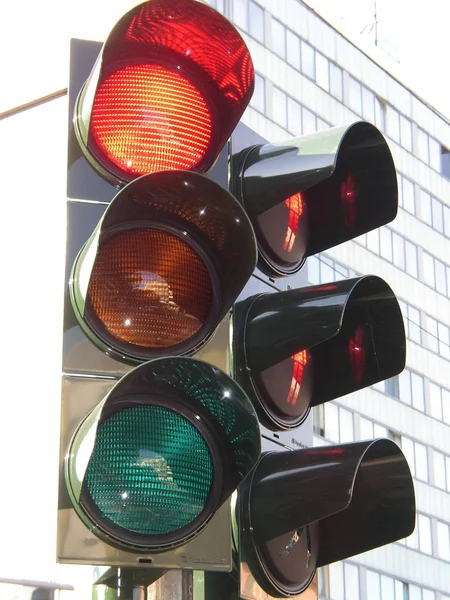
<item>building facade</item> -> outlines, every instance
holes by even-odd
[[[416,531],[407,539],[322,569],[319,578],[321,598],[335,600],[450,600],[450,144],[450,123],[299,0],[210,0],[211,4],[229,16],[242,33],[249,46],[256,70],[256,90],[243,121],[271,142],[362,119],[375,124],[384,134],[392,151],[398,175],[399,209],[397,218],[391,224],[307,260],[308,282],[315,284],[371,273],[378,275],[390,284],[400,301],[407,335],[407,367],[399,376],[317,408],[314,417],[315,444],[338,443],[381,437],[391,438],[401,447],[408,460],[414,480],[417,506]]]

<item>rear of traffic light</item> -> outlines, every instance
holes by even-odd
[[[192,170],[205,173],[210,169],[237,124],[253,93],[254,81],[253,64],[247,47],[236,29],[218,12],[196,0],[150,0],[133,8],[120,19],[109,35],[94,67],[77,100],[74,123],[76,136],[84,154],[94,168],[110,182],[123,184],[141,175],[163,170]]]
[[[311,408],[399,374],[405,366],[406,343],[402,316],[396,297],[387,283],[374,275],[285,291],[242,295],[234,310],[234,376],[252,399],[262,426],[263,453],[258,464],[238,489],[236,543],[239,550],[242,597],[258,599],[258,584],[269,597],[293,597],[303,592],[312,582],[316,568],[406,537],[415,529],[415,501],[411,475],[405,458],[395,442],[380,440],[297,450],[297,429],[306,420]],[[397,184],[394,164],[388,147],[381,133],[369,123],[360,122],[283,143],[250,145],[232,156],[232,188],[250,216],[257,238],[260,269],[270,276],[281,277],[298,273],[307,257],[365,233],[394,219],[397,211]],[[256,582],[249,583],[249,572]]]

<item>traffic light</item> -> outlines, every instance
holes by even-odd
[[[272,277],[289,276],[299,271],[307,257],[354,238],[391,221],[396,216],[398,200],[395,168],[389,148],[382,134],[368,122],[357,122],[350,125],[331,128],[317,133],[275,144],[258,144],[245,149],[233,156],[234,176],[232,180],[232,190],[242,203],[252,222],[258,239],[259,257],[258,267]]]
[[[245,392],[230,376],[230,310],[256,267],[257,251],[253,228],[244,208],[228,191],[227,141],[251,98],[255,79],[251,58],[242,37],[222,15],[197,0],[150,0],[131,9],[113,28],[83,84],[69,88],[69,104],[74,110],[69,127],[68,226],[63,373],[59,512],[58,517],[58,561],[163,571],[172,568],[226,570],[231,569],[231,495],[259,459],[261,442],[257,415]],[[86,197],[74,195],[72,184],[84,169],[93,185]],[[71,82],[77,81],[87,65],[77,62],[73,45]],[[74,152],[74,138],[82,152]]]
[[[405,366],[406,344],[402,315],[395,294],[386,282],[374,274],[312,286],[298,285],[306,258],[390,222],[397,214],[397,184],[394,164],[387,144],[380,132],[370,123],[360,122],[273,145],[241,134],[232,156],[231,189],[241,201],[254,226],[259,251],[258,266],[267,276],[271,287],[258,290],[248,286],[233,309],[233,361],[235,378],[252,400],[261,424],[263,452],[257,465],[240,486],[237,493],[234,536],[240,573],[240,597],[253,600],[263,597],[297,597],[312,585],[317,568],[408,536],[415,527],[414,490],[408,464],[399,447],[388,438],[311,448],[312,435],[305,442],[300,433],[308,425],[311,408],[397,375]],[[281,278],[290,283],[281,291],[274,291]]]

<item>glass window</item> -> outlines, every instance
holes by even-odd
[[[435,286],[434,260],[432,256],[423,250],[423,275],[425,283],[429,285],[434,288]]]
[[[354,441],[353,413],[352,412],[341,407],[339,407],[339,416],[340,432],[340,436],[339,441],[344,443]]]
[[[302,72],[306,75],[312,79],[315,79],[315,62],[314,49],[309,44],[302,40],[301,41],[301,60]]]
[[[380,236],[380,244],[381,256],[392,263],[393,256],[392,239],[392,231],[384,227],[379,228]]]
[[[432,225],[431,197],[429,193],[422,189],[420,191],[419,213],[419,217],[427,224]]]
[[[394,109],[388,105],[386,107],[386,129],[387,135],[397,142],[400,142],[400,130],[399,113]]]
[[[432,554],[432,547],[431,524],[431,519],[425,515],[419,514],[417,516],[417,520],[419,531],[419,547],[421,551],[428,554]]]
[[[441,152],[440,171],[441,173],[445,178],[450,180],[450,150],[446,148],[443,146],[441,146]]]
[[[408,600],[407,585],[407,584],[401,581],[397,580],[395,580],[395,600]]]
[[[427,333],[427,344],[429,349],[437,353],[438,353],[439,349],[438,338],[438,332],[437,321],[428,315],[425,315],[425,329]]]
[[[366,575],[367,600],[380,600],[381,598],[380,582],[380,578],[379,574],[370,570],[367,570]]]
[[[450,391],[446,390],[447,389],[442,388],[441,392],[442,398],[442,402],[443,420],[445,423],[450,424]]]
[[[318,256],[312,256],[307,259],[307,264],[308,282],[313,285],[317,285],[320,284],[320,264]]]
[[[403,270],[405,269],[405,250],[404,239],[393,231],[392,237],[393,247],[393,261],[395,265],[399,268]]]
[[[439,350],[439,354],[445,358],[450,360],[450,331],[449,327],[444,324],[438,322],[438,330]]]
[[[363,417],[360,417],[360,438],[361,440],[372,439],[374,438],[374,433],[373,422]]]
[[[249,22],[248,27],[250,35],[262,43],[264,43],[265,36],[264,33],[265,29],[264,24],[264,12],[263,8],[251,0],[249,0]]]
[[[424,412],[425,408],[424,397],[424,381],[423,377],[415,373],[411,372],[411,379],[412,399],[412,403],[415,408]]]
[[[255,73],[255,86],[253,95],[250,101],[250,106],[263,113],[265,112],[265,79],[261,76]]]
[[[382,132],[385,128],[385,117],[386,105],[382,100],[375,96],[375,124]]]
[[[401,447],[404,454],[406,458],[411,471],[412,475],[415,476],[415,463],[414,442],[410,439],[402,436],[401,441]]]
[[[423,589],[422,590],[422,600],[435,600],[435,595],[434,591]],[[441,598],[443,599],[442,595]]]
[[[430,137],[429,138],[429,163],[432,168],[441,173],[441,146],[438,141]]]
[[[447,237],[450,237],[450,208],[444,205],[443,210],[444,232]]]
[[[330,93],[334,96],[341,101],[343,100],[343,74],[342,69],[333,63],[330,63],[329,67],[330,73]]]
[[[286,32],[286,40],[287,62],[290,64],[296,69],[300,71],[301,66],[300,63],[300,39],[298,36],[288,29]]]
[[[362,114],[362,93],[361,84],[350,76],[349,79],[349,105],[352,110],[358,114]]]
[[[424,481],[428,481],[428,471],[427,452],[427,448],[422,444],[415,442],[415,457],[416,477]]]
[[[367,233],[367,248],[373,252],[377,255],[381,254],[380,253],[380,248],[379,231],[380,230],[376,229]]]
[[[344,582],[343,563],[336,562],[329,565],[330,592],[331,596],[334,600],[345,600],[344,586]]]
[[[293,99],[288,96],[287,103],[287,112],[288,110],[287,119],[287,127],[289,131],[298,136],[300,136],[302,132],[301,105]]]
[[[358,600],[360,596],[359,589],[359,570],[357,566],[346,563],[344,565],[345,591],[345,597],[354,600]]]
[[[279,89],[274,86],[273,89],[273,108],[272,106],[274,120],[278,123],[284,128],[288,127],[287,126],[287,98],[285,93]]]
[[[394,579],[387,576],[381,575],[381,598],[384,600],[395,600]]]
[[[408,150],[412,152],[412,128],[411,121],[400,114],[400,138],[402,146]]]
[[[409,584],[408,588],[409,592],[409,596],[408,600],[422,600],[421,589],[420,587],[410,584]]]
[[[325,436],[328,440],[339,442],[339,424],[338,407],[330,402],[325,403]]]
[[[446,277],[446,272],[445,265],[441,262],[435,258],[434,262],[435,270],[435,278],[436,290],[445,296],[447,292]]]
[[[413,182],[406,178],[402,176],[402,205],[404,209],[413,214],[415,214],[415,195],[414,186]]]
[[[432,222],[433,228],[442,233],[443,233],[444,229],[442,203],[433,197],[432,200]]]
[[[441,391],[441,387],[431,382],[429,384],[429,399],[430,415],[439,420],[442,420],[443,416],[442,408]]]
[[[433,458],[433,481],[434,485],[443,489],[446,489],[446,471],[445,456],[441,453],[434,450],[432,451]]]
[[[247,0],[233,0],[233,20],[236,25],[240,28],[246,31],[247,29]]]
[[[373,93],[363,86],[362,87],[362,115],[368,122],[375,123],[375,98]]]
[[[418,267],[417,250],[417,246],[407,240],[404,240],[405,246],[405,257],[406,269],[407,273],[411,275],[416,278],[418,277]]]
[[[316,83],[321,87],[328,91],[330,87],[329,68],[329,63],[328,59],[321,54],[316,51]]]
[[[272,49],[278,56],[284,58],[286,57],[286,31],[284,25],[277,20],[272,17],[271,22]]]
[[[302,134],[308,134],[316,132],[316,116],[310,111],[304,107],[302,107],[302,117],[303,129]]]
[[[437,524],[437,539],[438,553],[439,557],[445,560],[450,561],[450,547],[449,530],[449,526],[445,523],[438,521]]]
[[[412,306],[408,306],[409,337],[413,341],[420,343],[422,339],[420,321],[420,311]]]
[[[429,159],[428,136],[420,127],[417,131],[417,156],[422,160],[428,164]]]
[[[414,530],[410,536],[406,539],[406,543],[407,547],[414,549],[419,549],[419,533],[417,525]]]
[[[399,392],[400,400],[406,404],[412,405],[412,392],[410,372],[408,369],[404,369],[399,376]]]

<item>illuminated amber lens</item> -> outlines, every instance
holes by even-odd
[[[92,109],[90,134],[99,151],[117,167],[126,180],[140,175],[162,170],[193,169],[203,159],[211,141],[212,121],[208,107],[201,93],[182,75],[158,65],[147,64],[124,67],[106,78],[98,87]]]
[[[150,228],[141,228],[120,233],[102,245],[97,256],[88,289],[88,299],[94,312],[108,333],[118,340],[146,349],[167,348],[186,341],[197,333],[209,316],[212,304],[213,292],[210,277],[205,264],[196,252],[186,243],[170,233]]]

